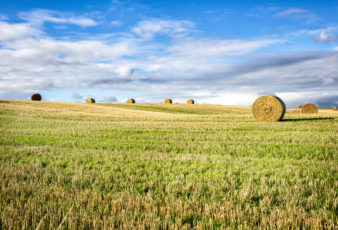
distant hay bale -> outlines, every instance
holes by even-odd
[[[193,99],[188,99],[187,102],[187,104],[194,104],[195,103]]]
[[[42,96],[40,94],[36,93],[37,94],[33,94],[31,97],[31,100],[34,101],[41,101],[42,100]]]
[[[135,99],[131,98],[127,100],[127,103],[130,104],[134,104],[136,102]]]
[[[305,104],[301,109],[301,113],[318,113],[318,109],[316,105],[309,103],[307,104]]]
[[[296,109],[302,109],[303,105],[300,105],[295,108]]]
[[[300,114],[301,112],[301,110],[299,109],[295,109],[291,111],[293,112],[292,113],[296,114]]]
[[[337,107],[333,107],[332,110],[337,111],[338,110]]]
[[[284,102],[279,98],[275,96],[267,95],[266,96],[262,96],[256,99],[252,107],[252,111],[255,118],[255,119],[259,121],[272,122],[280,121],[283,117],[285,113],[286,109]]]
[[[86,99],[86,103],[91,103],[89,104],[94,103],[95,103],[95,99],[91,98],[87,98],[89,99]]]
[[[172,99],[165,99],[165,102],[163,103],[168,104],[172,104]]]

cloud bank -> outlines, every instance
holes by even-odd
[[[275,94],[283,98],[289,107],[308,102],[314,102],[323,107],[330,107],[337,104],[338,98],[337,90],[338,76],[338,52],[334,50],[330,51],[297,51],[281,53],[265,50],[275,46],[286,46],[286,40],[275,38],[219,39],[203,37],[198,38],[193,35],[195,26],[194,22],[183,20],[148,19],[140,21],[131,28],[129,33],[119,34],[109,38],[72,40],[65,38],[56,39],[46,33],[41,26],[44,22],[74,24],[78,26],[95,26],[98,22],[81,16],[67,15],[52,11],[36,10],[31,12],[18,14],[26,21],[19,23],[0,22],[0,97],[11,98],[14,93],[18,96],[14,99],[26,99],[30,93],[43,90],[73,89],[72,100],[81,101],[83,96],[75,91],[79,89],[121,90],[131,97],[135,94],[141,95],[139,102],[161,102],[163,98],[174,95],[176,101],[183,102],[188,98],[194,98],[199,103],[239,105],[250,105],[257,96],[264,94]],[[317,42],[328,42],[334,40],[331,35],[324,32],[318,35]],[[298,9],[281,12],[279,16],[306,13]],[[108,94],[102,98],[104,102],[118,102],[117,98]],[[165,43],[155,40],[158,35],[165,36],[171,41]]]

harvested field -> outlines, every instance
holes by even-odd
[[[250,107],[209,105],[163,104],[98,104],[18,101],[7,100],[0,104],[0,229],[56,229],[60,226],[65,229],[212,229],[337,229],[337,188],[338,160],[337,144],[338,114],[331,110],[321,110],[316,114],[286,114],[282,122],[270,123],[256,121],[252,115]]]

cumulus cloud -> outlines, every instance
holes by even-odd
[[[321,31],[320,34],[315,37],[315,41],[319,43],[328,43],[332,41],[336,41],[338,40],[338,36],[332,33],[326,33],[325,31]]]
[[[72,13],[68,13],[50,10],[38,9],[27,12],[23,12],[19,13],[19,17],[33,25],[39,26],[46,22],[54,23],[59,24],[72,24],[77,25],[83,27],[87,27],[96,26],[98,23],[94,20],[90,18],[82,16],[77,16]]]
[[[136,34],[144,38],[150,39],[157,35],[157,34],[164,35],[174,36],[181,35],[188,32],[194,27],[194,23],[192,21],[182,20],[175,20],[153,19],[147,19],[149,20],[144,20],[139,22],[136,26],[132,28],[132,31]]]

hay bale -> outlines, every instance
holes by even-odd
[[[192,99],[188,99],[187,102],[187,104],[194,104],[194,100]]]
[[[255,118],[255,119],[259,121],[272,122],[280,121],[283,117],[285,113],[286,109],[284,102],[279,98],[275,96],[267,95],[266,96],[262,96],[256,99],[252,107],[252,111]]]
[[[296,109],[302,109],[303,105],[300,105],[295,108]]]
[[[34,101],[41,101],[42,100],[42,96],[40,94],[36,93],[37,94],[33,94],[31,97],[31,100]]]
[[[172,104],[172,99],[165,99],[164,103],[167,104]]]
[[[338,110],[337,107],[333,107],[332,110],[337,111]]]
[[[295,109],[291,112],[295,114],[300,114],[301,112],[301,110],[299,109]]]
[[[318,108],[313,104],[310,103],[306,104],[302,107],[301,112],[302,113],[318,113]]]
[[[95,99],[91,98],[87,98],[89,99],[86,99],[86,103],[91,103],[89,104],[94,103],[95,103]]]
[[[127,103],[130,104],[134,104],[136,102],[135,99],[131,98],[127,100]]]

